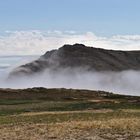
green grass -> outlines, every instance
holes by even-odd
[[[4,116],[0,116],[0,124],[11,124],[28,123],[52,123],[70,121],[90,121],[96,120],[105,121],[109,120],[113,118],[114,119],[123,119],[140,118],[140,112],[126,112],[128,113],[121,111],[112,111],[114,112],[100,113],[90,113],[92,112],[86,113],[76,113],[54,114],[48,114],[30,115],[20,115],[8,116],[10,115]]]
[[[68,89],[50,89],[38,88],[34,88],[32,89],[19,90],[5,89],[0,89],[0,116],[1,122],[4,122],[4,118],[7,123],[9,118],[9,122],[12,120],[9,117],[11,115],[16,115],[29,112],[35,112],[52,111],[56,112],[61,111],[72,111],[93,110],[97,110],[108,109],[113,110],[114,114],[109,113],[103,114],[81,114],[74,114],[73,118],[71,113],[70,116],[64,115],[65,117],[63,118],[63,115],[58,116],[54,114],[54,121],[56,117],[58,120],[65,119],[75,118],[88,116],[94,118],[102,116],[105,117],[110,115],[111,117],[115,115],[119,115],[121,109],[127,109],[140,110],[140,97],[130,96],[126,96],[100,91],[77,90]],[[33,115],[33,118],[23,117],[23,118],[20,116],[19,120],[28,120],[28,118],[30,123],[31,119],[36,120]],[[51,116],[53,119],[53,115],[45,115],[46,120],[49,120]],[[130,114],[125,115],[123,111],[123,116],[132,115]],[[44,116],[41,116],[43,119],[44,120]],[[138,116],[140,115],[138,114],[134,114]],[[15,119],[13,118],[12,122]]]
[[[105,102],[101,102],[97,103],[88,101],[53,101],[35,100],[2,100],[4,101],[0,101],[0,116],[3,115],[10,115],[22,113],[27,112],[33,112],[50,111],[69,111],[84,110],[99,109],[97,110],[104,109],[110,109],[114,110],[125,109],[140,109],[140,105],[135,103],[129,103],[125,102],[123,103]]]
[[[0,100],[0,105],[15,105],[26,104],[37,103],[42,101],[39,100],[13,100],[15,99],[11,100],[5,99],[7,100]]]

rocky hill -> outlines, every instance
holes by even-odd
[[[114,71],[133,70],[140,70],[140,51],[123,51],[107,50],[99,48],[89,47],[86,46],[82,44],[76,44],[72,45],[65,45],[57,50],[48,51],[42,56],[37,60],[27,64],[21,66],[15,69],[10,75],[25,74],[25,75],[30,74],[31,74],[42,71],[48,68],[52,70],[55,70],[67,68],[83,68],[89,71],[96,71],[94,70],[101,71]]]

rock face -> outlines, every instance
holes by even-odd
[[[101,71],[114,71],[133,70],[140,70],[140,51],[121,51],[107,50],[98,48],[88,47],[82,44],[77,44],[73,45],[65,45],[57,50],[48,51],[42,56],[37,60],[27,64],[21,66],[15,69],[10,75],[14,75],[25,74],[25,75],[32,74],[42,71],[48,68],[52,70],[55,70],[67,68],[86,68],[86,70],[91,71],[96,71],[94,70]]]

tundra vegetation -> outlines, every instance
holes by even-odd
[[[69,89],[57,89],[35,88],[29,88],[27,89],[0,89],[0,139],[21,140],[48,140],[52,139],[61,140],[66,139],[85,140],[94,139],[99,140],[110,139],[115,140],[125,139],[129,140],[140,139],[140,97],[136,96],[129,96],[116,94],[100,91],[83,90]]]

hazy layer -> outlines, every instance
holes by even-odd
[[[22,88],[37,87],[56,88],[68,88],[83,89],[100,90],[111,91],[116,93],[125,94],[136,95],[140,95],[140,81],[139,83],[140,75],[140,71],[132,71],[112,72],[99,72],[95,71],[93,72],[89,72],[82,68],[79,68],[75,69],[61,69],[57,71],[53,71],[49,69],[47,69],[43,72],[34,74],[35,75],[29,76],[22,76],[6,81],[3,79],[0,83],[0,87],[9,88]]]

